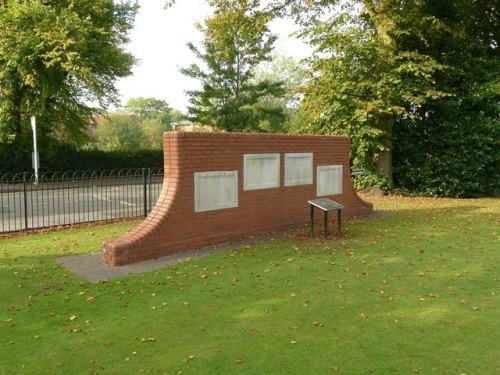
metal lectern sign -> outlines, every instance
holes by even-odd
[[[336,202],[330,199],[326,198],[321,198],[319,199],[309,200],[308,202],[311,206],[311,235],[315,234],[314,233],[314,207],[318,208],[324,211],[324,236],[326,240],[328,233],[327,227],[328,217],[328,212],[331,211],[337,210],[338,214],[338,225],[337,234],[340,235],[341,231],[341,212],[344,207],[343,205]]]

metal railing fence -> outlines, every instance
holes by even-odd
[[[146,216],[155,204],[161,190],[163,181],[163,169],[139,168],[141,169],[97,170],[40,173],[37,175],[24,172],[13,174],[5,174],[0,177],[0,220],[0,232],[10,232],[64,225],[108,220],[113,219]]]

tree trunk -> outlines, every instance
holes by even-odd
[[[375,165],[377,173],[387,177],[389,188],[393,188],[393,184],[392,161],[392,150],[386,150],[388,151],[383,151],[376,155]]]
[[[380,119],[379,124],[379,128],[384,131],[384,135],[382,141],[385,149],[376,154],[375,155],[375,166],[377,173],[381,175],[386,177],[388,182],[389,188],[393,188],[393,179],[392,156],[392,149],[394,118],[390,115],[385,115]]]

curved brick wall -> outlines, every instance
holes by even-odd
[[[204,133],[170,132],[164,134],[164,162],[165,174],[163,188],[156,204],[149,216],[137,227],[119,239],[104,243],[104,260],[111,265],[122,265],[229,240],[240,238],[253,234],[308,223],[310,206],[307,201],[317,197],[318,166],[342,166],[342,193],[324,196],[344,205],[343,217],[363,215],[372,211],[372,205],[360,199],[353,188],[350,177],[349,158],[349,141],[347,137],[327,136],[223,133]],[[206,194],[200,198],[198,185],[198,198],[195,204],[195,173],[216,171],[233,174],[237,193],[237,207],[206,210],[200,200],[207,200]],[[279,161],[279,187],[248,190],[249,179],[245,180],[244,155],[274,154]],[[285,157],[286,153],[313,153],[313,184],[291,186],[285,186]]]

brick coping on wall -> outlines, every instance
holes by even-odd
[[[309,219],[309,206],[307,201],[318,197],[318,177],[323,190],[332,194],[322,196],[344,204],[343,217],[369,214],[373,207],[358,196],[352,185],[349,164],[349,138],[337,136],[257,134],[237,133],[201,133],[167,132],[163,136],[165,173],[163,187],[155,207],[143,222],[119,239],[105,242],[103,248],[104,259],[108,264],[117,266],[188,250],[220,242],[237,239],[250,235],[307,223]]]

